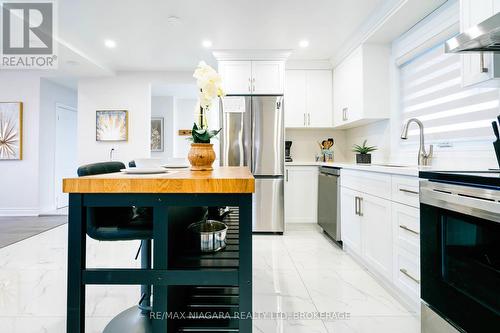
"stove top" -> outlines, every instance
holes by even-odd
[[[500,189],[500,170],[496,169],[495,170],[457,171],[419,171],[419,177],[421,178],[439,182],[455,183],[462,185],[485,187],[489,187],[497,189]]]

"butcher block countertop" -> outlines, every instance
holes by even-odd
[[[212,171],[191,171],[188,169],[177,170],[173,169],[168,171],[168,173],[143,175],[120,173],[114,173],[74,178],[68,178],[63,180],[63,191],[66,193],[253,193],[255,189],[254,178],[250,171],[247,167],[217,167]]]

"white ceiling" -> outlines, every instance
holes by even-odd
[[[147,70],[191,70],[201,59],[213,64],[214,60],[211,51],[200,46],[203,39],[212,40],[214,49],[294,49],[290,59],[329,59],[337,53],[342,45],[384,0],[178,0],[174,1],[158,0],[141,1],[135,0],[58,0],[59,38],[84,53],[90,58],[114,71]],[[117,43],[115,50],[104,47],[104,39],[114,39]],[[310,43],[308,48],[300,49],[297,43],[306,38]],[[169,16],[177,16],[181,21],[177,24],[169,23]]]

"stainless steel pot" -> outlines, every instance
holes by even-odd
[[[226,247],[226,234],[228,229],[227,225],[219,221],[213,220],[204,220],[199,222],[193,223],[188,226],[188,231],[191,235],[191,237],[195,243],[195,244],[199,244],[199,250],[202,252],[216,252]]]

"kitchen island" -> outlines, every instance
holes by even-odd
[[[67,332],[80,333],[85,332],[85,285],[149,285],[153,286],[152,322],[153,332],[157,333],[174,332],[178,330],[177,324],[169,318],[171,312],[179,310],[170,306],[185,302],[186,290],[196,287],[222,287],[230,291],[230,298],[237,297],[237,304],[233,303],[241,316],[225,321],[228,330],[250,333],[252,329],[252,323],[249,315],[252,311],[252,196],[255,186],[253,177],[247,167],[221,167],[210,171],[192,172],[188,170],[175,170],[164,174],[146,175],[136,175],[116,173],[65,179],[63,183],[63,191],[69,194],[67,328]],[[86,231],[87,209],[94,207],[133,207],[151,207],[153,211],[153,269],[124,269],[86,268]],[[174,206],[224,206],[239,207],[238,220],[228,230],[228,245],[226,249],[214,254],[184,255],[182,251],[174,250],[170,243],[176,242],[176,247],[183,235],[169,234],[168,208]],[[207,323],[207,327],[200,326],[206,321],[187,323],[198,329],[213,327],[213,322]]]

